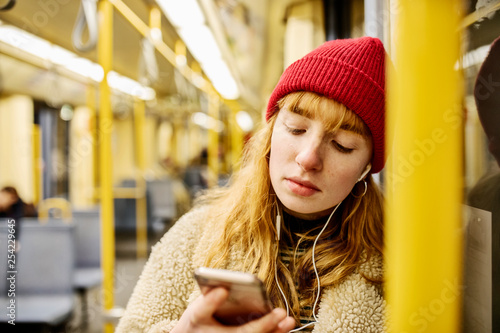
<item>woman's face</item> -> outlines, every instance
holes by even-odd
[[[272,134],[269,166],[271,182],[277,196],[288,212],[303,219],[314,219],[329,214],[336,205],[346,197],[365,170],[370,161],[372,154],[372,143],[370,139],[347,129],[340,128],[332,132],[328,130],[320,120],[315,120],[299,114],[286,105],[278,113]],[[336,112],[331,110],[327,112]]]

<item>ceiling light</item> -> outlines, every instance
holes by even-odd
[[[203,24],[205,21],[203,13],[201,9],[198,4],[197,0],[157,0],[158,4],[169,20],[175,27],[183,27],[193,25]]]
[[[90,79],[96,82],[102,82],[104,75],[104,70],[100,65],[85,58],[81,57],[70,51],[53,44],[41,38],[16,27],[8,25],[0,24],[0,41],[16,49],[24,52],[42,60],[61,67],[79,76]],[[126,94],[131,95],[144,100],[153,100],[156,94],[152,88],[145,86],[136,81],[112,71],[108,75],[108,83],[111,88]]]
[[[201,64],[208,77],[213,84],[216,90],[221,94],[223,98],[231,100],[239,98],[239,92],[238,87],[236,82],[232,76],[225,62],[221,60],[217,60],[210,63]]]
[[[212,117],[202,112],[195,112],[192,116],[191,118],[193,122],[194,123],[206,129],[210,129],[215,131],[218,132],[222,132],[224,128],[224,126],[223,122]]]
[[[150,100],[155,98],[155,93],[152,88],[146,87],[136,81],[112,71],[108,74],[107,79],[110,88],[115,89],[129,95],[145,100]]]
[[[222,57],[216,41],[211,30],[207,26],[203,25],[198,25],[187,28],[183,28],[178,30],[179,35],[186,44],[191,53],[198,61],[202,65],[206,63]]]
[[[240,128],[246,133],[250,132],[253,129],[254,125],[253,120],[249,114],[245,111],[241,110],[236,113],[236,121]]]
[[[240,96],[238,86],[222,56],[221,52],[211,29],[207,26],[204,14],[196,0],[157,0],[158,5],[169,20],[176,28],[179,35],[193,56],[200,64],[203,70],[211,82],[213,86],[220,94],[224,99],[236,99]],[[193,83],[198,86],[197,82]]]

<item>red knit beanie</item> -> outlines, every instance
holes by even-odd
[[[283,73],[269,100],[266,115],[266,121],[278,110],[277,102],[289,93],[300,91],[307,91],[314,92],[337,101],[343,104],[358,115],[365,123],[371,131],[373,141],[372,174],[381,171],[385,163],[384,149],[385,119],[385,53],[383,45],[379,39],[370,37],[364,37],[355,39],[341,39],[326,42],[302,58],[291,64]]]

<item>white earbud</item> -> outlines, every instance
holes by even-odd
[[[362,180],[363,180],[364,177],[368,174],[371,169],[371,164],[369,163],[365,169],[365,170],[362,175],[358,178],[358,182]]]

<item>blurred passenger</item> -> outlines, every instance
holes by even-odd
[[[0,190],[0,219],[10,218],[15,220],[14,227],[16,238],[16,252],[20,247],[20,224],[23,217],[37,217],[38,215],[36,210],[33,204],[25,203],[19,196],[17,191],[14,187],[10,186],[6,186]]]
[[[6,218],[4,217],[12,218],[17,220],[23,217],[37,217],[37,212],[33,204],[25,203],[19,196],[17,191],[14,187],[10,186],[6,186],[0,190],[0,218]]]
[[[208,192],[193,210],[182,217],[154,248],[117,328],[117,332],[255,332],[287,332],[298,326],[304,331],[325,332],[383,332],[385,327],[385,304],[382,293],[383,265],[382,257],[383,237],[382,194],[370,175],[381,171],[384,165],[385,77],[385,51],[379,39],[367,37],[356,39],[336,40],[325,43],[287,68],[270,97],[264,126],[248,143],[241,169],[228,186]],[[255,273],[263,282],[275,310],[260,318],[238,326],[224,326],[214,318],[214,314],[228,296],[228,290],[216,287],[203,296],[192,278],[194,269],[202,266]]]
[[[189,165],[186,169],[183,176],[183,180],[184,184],[188,187],[190,194],[191,198],[195,198],[202,191],[208,188],[207,173],[208,156],[208,152],[206,148],[203,148],[199,156],[192,160]]]
[[[496,161],[498,166],[500,166],[500,36],[492,44],[489,52],[481,67],[476,80],[474,90],[474,94],[479,117],[483,128],[487,136],[489,152],[492,154]],[[468,204],[473,207],[488,211],[492,213],[492,288],[491,292],[492,298],[492,332],[500,332],[500,326],[500,213],[500,172],[497,170],[493,172],[489,170],[486,175],[482,177],[469,193],[468,200]]]

